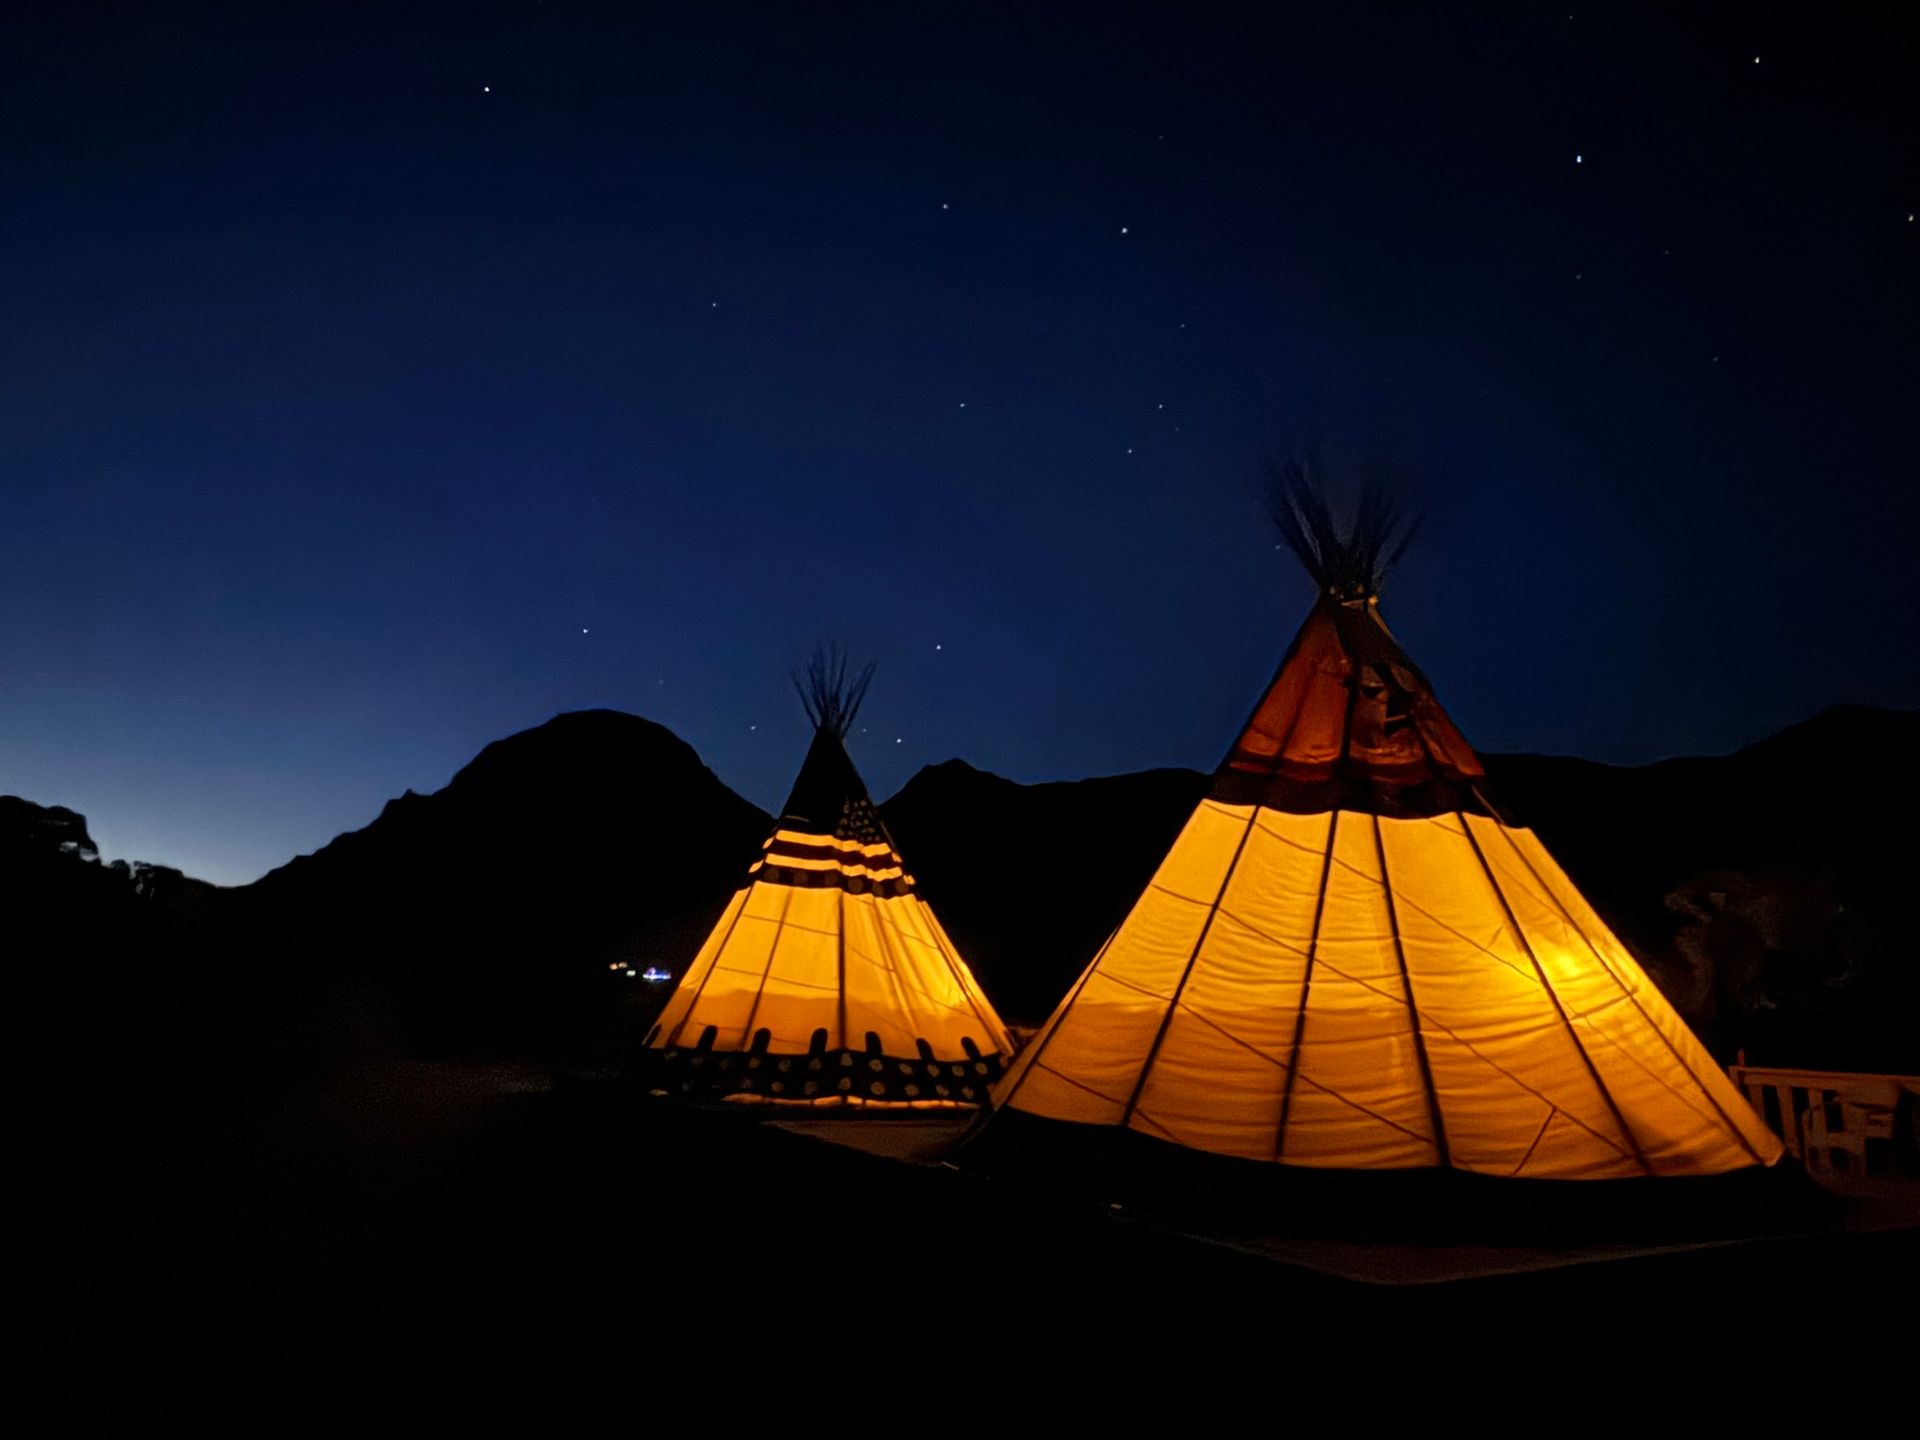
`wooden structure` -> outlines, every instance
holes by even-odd
[[[1794,1070],[1737,1065],[1730,1068],[1730,1078],[1809,1172],[1824,1178],[1851,1178],[1919,1172],[1915,1154],[1920,1151],[1920,1077],[1910,1076]]]

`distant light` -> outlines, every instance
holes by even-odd
[[[1753,62],[1756,66],[1761,63],[1760,58],[1761,57],[1755,56]]]
[[[1577,153],[1575,159],[1577,165],[1583,163],[1583,155]]]
[[[656,966],[649,966],[644,972],[640,972],[640,977],[651,983],[660,983],[672,978],[671,972]]]

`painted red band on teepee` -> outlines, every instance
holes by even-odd
[[[1478,758],[1437,701],[1427,681],[1388,634],[1371,600],[1345,603],[1324,599],[1309,615],[1267,693],[1216,774],[1215,798],[1305,813],[1342,809],[1414,817],[1482,807],[1472,793],[1485,773]]]

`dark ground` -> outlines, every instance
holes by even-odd
[[[299,1084],[271,1102],[208,1089],[128,1095],[117,1114],[13,1181],[33,1243],[13,1302],[32,1324],[14,1337],[20,1370],[67,1409],[143,1417],[221,1412],[272,1428],[332,1403],[425,1406],[437,1416],[521,1400],[566,1406],[625,1389],[630,1406],[713,1406],[746,1416],[778,1401],[773,1373],[825,1359],[865,1375],[858,1413],[939,1401],[979,1375],[997,1390],[1102,1366],[1093,1405],[1124,1402],[1142,1367],[1256,1365],[1223,1385],[1258,1384],[1309,1362],[1317,1379],[1404,1376],[1430,1362],[1536,1356],[1508,1385],[1547,1394],[1563,1381],[1537,1366],[1587,1336],[1605,1337],[1615,1354],[1688,1372],[1709,1360],[1750,1368],[1756,1333],[1882,1315],[1895,1328],[1920,1276],[1920,1230],[1849,1234],[1847,1208],[1763,1216],[1770,1238],[1444,1284],[1354,1283],[1312,1262],[1342,1257],[1322,1244],[1263,1259],[1247,1241],[1263,1222],[1240,1202],[1218,1232],[1245,1249],[1181,1238],[1161,1194],[1111,1210],[1099,1185],[1038,1179],[1031,1163],[997,1176],[883,1159],[793,1133],[595,1087],[559,1086],[527,1067],[438,1064],[367,1054]],[[1363,1234],[1357,1248],[1390,1277],[1395,1250]],[[1221,1207],[1198,1190],[1171,1202],[1189,1220]],[[816,1373],[804,1409],[831,1405]],[[1507,1251],[1538,1265],[1552,1248]],[[1848,1343],[1857,1360],[1878,1323]],[[1462,1247],[1465,1269],[1488,1264]]]

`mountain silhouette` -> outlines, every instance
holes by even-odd
[[[397,797],[368,825],[282,867],[237,892],[248,922],[265,944],[294,948],[304,960],[347,971],[387,993],[407,1041],[425,1050],[510,1050],[551,1043],[599,1017],[613,995],[616,1014],[662,1000],[631,981],[626,994],[609,982],[611,964],[682,970],[758,849],[772,821],[717,780],[691,747],[660,725],[618,711],[571,712],[488,746],[438,793]]]
[[[1191,770],[1168,769],[1066,782],[1020,784],[954,759],[920,770],[879,811],[932,906],[1001,1013],[1013,1022],[1037,1023],[1045,1017],[1140,893],[1207,785],[1205,777]]]

